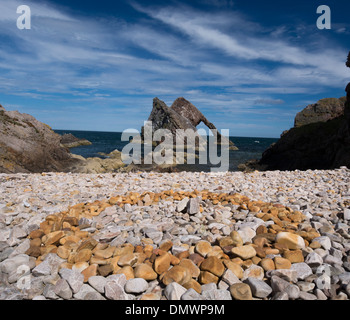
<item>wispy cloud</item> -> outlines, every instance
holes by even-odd
[[[238,13],[203,14],[199,14],[188,8],[181,8],[179,9],[167,7],[156,10],[133,3],[134,8],[182,32],[191,38],[191,40],[197,43],[220,50],[223,54],[244,60],[264,60],[305,67],[309,66],[317,69],[321,72],[331,73],[339,77],[345,78],[347,73],[343,66],[344,52],[336,49],[327,49],[320,52],[297,47],[277,37],[283,32],[283,28],[271,35],[267,36],[257,30],[264,30],[264,28],[258,26],[251,32],[251,22],[243,20]],[[226,28],[229,24],[232,27],[229,32],[222,31],[207,21],[227,21]],[[238,20],[240,23],[239,33],[235,27]],[[195,16],[200,18],[193,19],[189,19],[190,16]],[[241,33],[242,30],[246,30],[246,32]]]
[[[285,103],[286,102],[281,99],[274,99],[262,98],[260,99],[256,99],[254,103],[256,105],[280,105]]]
[[[134,123],[136,128],[147,119],[152,107],[152,98],[157,96],[170,104],[179,96],[184,96],[196,105],[214,122],[222,123],[221,119],[224,114],[227,127],[240,128],[231,124],[236,118],[244,122],[244,116],[263,116],[278,113],[285,119],[277,124],[277,131],[283,131],[282,125],[294,122],[289,118],[291,108],[310,98],[310,92],[315,96],[343,86],[348,75],[343,63],[347,53],[340,45],[328,46],[315,40],[312,44],[292,41],[286,36],[290,31],[290,26],[282,25],[273,29],[251,19],[235,9],[235,3],[229,0],[207,0],[205,5],[212,6],[216,10],[205,11],[187,4],[147,6],[132,1],[132,8],[143,17],[130,21],[126,18],[104,17],[97,19],[55,6],[49,0],[45,2],[25,1],[32,9],[32,29],[23,31],[16,29],[16,7],[22,3],[18,0],[2,0],[0,14],[0,93],[1,103],[16,106],[21,104],[12,97],[22,98],[37,115],[44,114],[43,110],[61,113],[60,117],[47,116],[53,126],[63,124],[63,110],[72,123],[84,120],[88,124],[102,120],[104,111],[106,121],[109,114],[120,114],[114,121],[113,130],[124,130],[123,125]],[[87,110],[82,117],[77,116],[80,106]],[[347,25],[339,25],[338,32],[346,32]]]

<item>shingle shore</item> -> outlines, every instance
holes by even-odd
[[[350,237],[348,233],[350,217],[350,170],[343,168],[329,171],[259,172],[250,173],[232,172],[221,174],[195,173],[138,173],[93,175],[75,174],[0,174],[0,299],[104,299],[121,300],[192,299],[196,300],[251,299],[349,299],[350,284]]]

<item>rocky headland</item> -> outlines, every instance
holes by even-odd
[[[125,166],[121,159],[121,153],[117,150],[106,156],[106,159],[98,158],[85,158],[71,153],[69,149],[82,145],[89,145],[92,143],[84,139],[79,139],[70,134],[61,136],[53,131],[48,125],[41,122],[30,115],[21,113],[17,111],[6,111],[4,107],[0,105],[0,173],[20,173],[64,172],[87,173],[100,173],[113,172]]]
[[[264,152],[258,163],[260,169],[269,170],[288,170],[327,169],[338,168],[341,166],[346,166],[350,167],[350,134],[348,128],[348,122],[345,116],[345,98],[337,99],[333,98],[321,100],[315,104],[308,106],[295,117],[295,127],[283,133],[279,141]]]
[[[281,137],[278,142],[274,144],[264,152],[261,159],[250,161],[240,166],[240,170],[287,170],[328,169],[338,168],[341,166],[346,166],[350,169],[350,83],[346,86],[347,97],[322,99],[315,104],[310,105],[295,116],[295,124],[293,128],[282,133]],[[346,64],[349,68],[350,63],[349,56]]]
[[[32,116],[27,114],[23,114],[16,111],[6,111],[4,107],[0,107],[0,172],[6,173],[25,172],[23,173],[36,172],[58,172],[56,171],[66,172],[68,168],[76,162],[71,156],[69,151],[61,145],[61,137],[57,134],[47,125],[39,121]]]

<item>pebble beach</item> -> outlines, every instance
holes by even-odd
[[[212,173],[191,172],[171,173],[140,172],[136,173],[83,174],[59,173],[27,174],[0,174],[0,300],[349,300],[350,294],[350,187],[350,170],[344,167],[334,170],[280,171],[244,173],[240,172]]]

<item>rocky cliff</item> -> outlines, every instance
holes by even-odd
[[[260,167],[257,169],[272,170],[288,170],[327,169],[339,168],[341,166],[346,166],[350,167],[350,137],[348,127],[348,123],[343,115],[327,122],[321,122],[313,123],[299,127],[293,128],[283,135],[279,141],[264,152],[258,164]]]
[[[332,169],[344,166],[350,167],[350,82],[346,88],[347,96],[339,99],[332,98],[328,99],[323,99],[314,104],[308,106],[296,116],[294,128],[284,132],[278,142],[274,144],[264,152],[261,159],[256,161],[252,160],[244,164],[240,165],[240,169],[245,171],[258,170],[287,170],[328,169]],[[345,66],[350,67],[350,52]]]
[[[338,99],[324,99],[313,105],[306,107],[302,112],[298,114],[295,120],[295,127],[283,134],[278,142],[265,151],[260,161],[256,164],[259,169],[272,170],[282,170],[331,169],[346,166],[350,169],[350,83],[346,86],[347,97]],[[346,64],[350,68],[350,52]]]
[[[91,144],[86,140],[82,140],[70,135],[62,136],[56,133],[47,125],[39,121],[30,115],[20,113],[16,111],[7,111],[0,104],[0,173],[31,173],[54,172],[95,173],[101,173],[114,172],[125,166],[121,159],[121,153],[117,150],[107,155],[107,159],[95,158],[86,158],[71,154],[68,147],[73,147],[73,144]]]
[[[345,106],[345,115],[347,119],[348,123],[349,131],[350,129],[350,83],[348,83],[348,84],[345,90],[346,90],[347,94],[347,100]],[[346,66],[350,68],[350,52],[349,52],[346,64]]]
[[[5,173],[28,172],[66,171],[70,166],[75,164],[76,160],[72,158],[68,150],[60,145],[60,135],[56,134],[50,127],[31,116],[31,115],[19,113],[18,111],[6,111],[4,107],[0,107],[0,172]]]
[[[346,96],[339,99],[335,98],[330,98],[322,99],[316,103],[308,106],[303,110],[296,115],[294,127],[299,127],[313,123],[322,122],[326,122],[330,120],[334,119],[340,116],[344,115],[344,109],[346,100]]]

